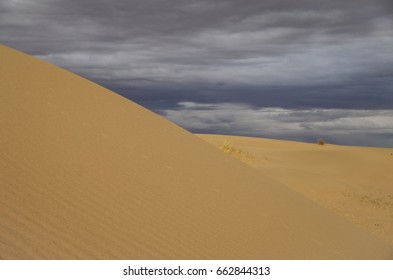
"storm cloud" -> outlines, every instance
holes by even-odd
[[[320,0],[268,0],[229,0],[225,1],[149,0],[117,1],[87,0],[4,0],[0,4],[0,42],[26,52],[77,73],[109,88],[161,114],[168,116],[186,128],[199,131],[184,114],[199,111],[195,108],[188,108],[183,104],[221,104],[217,110],[224,104],[233,104],[239,110],[251,110],[258,112],[272,108],[297,112],[317,110],[332,125],[340,125],[325,112],[346,110],[352,114],[369,111],[369,116],[379,116],[381,112],[392,121],[393,95],[393,2],[389,0],[326,1]],[[381,120],[377,118],[367,130],[362,131],[366,144],[393,146],[391,127],[381,129]],[[234,112],[231,130],[224,129],[228,122],[214,120],[215,126],[201,131],[212,132],[240,132],[247,135],[244,125],[240,130],[239,115]],[[292,137],[268,129],[263,135],[267,137]],[[307,117],[299,121],[298,134],[306,133]],[[207,121],[203,115],[194,114],[194,120]],[[276,113],[274,121],[291,124],[289,120],[279,119]],[[173,116],[175,112],[183,114],[184,122]],[[337,143],[349,143],[338,138]],[[375,135],[372,141],[366,135]],[[248,125],[252,129],[251,116]],[[250,130],[249,135],[256,134]]]

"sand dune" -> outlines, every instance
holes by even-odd
[[[354,223],[363,227],[378,236],[393,244],[393,149],[383,148],[357,147],[330,145],[320,145],[287,141],[283,141],[246,137],[211,135],[198,135],[218,148],[226,141],[242,152],[243,156],[237,157],[256,168],[265,176],[269,176],[327,208],[341,215]]]
[[[226,155],[197,137],[143,108],[95,84],[66,71],[1,45],[0,50],[0,146],[0,258],[5,259],[393,259],[393,251],[390,245],[258,171]]]

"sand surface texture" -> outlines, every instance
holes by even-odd
[[[114,93],[71,73],[6,47],[0,46],[0,258],[5,259],[360,259],[393,259],[393,250],[389,244],[269,177],[229,156],[195,136],[145,109]]]
[[[217,147],[232,147],[232,151],[226,150],[227,153],[256,168],[265,176],[269,176],[310,199],[346,218],[350,221],[367,229],[374,234],[393,244],[393,149],[385,148],[357,147],[330,145],[331,144],[322,145],[246,137],[211,135],[198,135]]]

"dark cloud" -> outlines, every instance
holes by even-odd
[[[256,109],[272,107],[291,109],[357,109],[380,110],[393,109],[393,2],[389,0],[298,0],[202,0],[198,1],[176,0],[114,0],[2,0],[0,4],[0,42],[68,69],[108,87],[162,114],[166,110],[184,110],[180,102],[190,102],[203,104],[240,103]],[[227,117],[220,120],[225,124]]]
[[[111,88],[116,92],[120,93],[125,96],[134,101],[148,107],[157,112],[163,109],[171,108],[176,110],[178,102],[213,103],[242,103],[255,108],[268,107],[280,107],[288,109],[305,108],[322,108],[327,109],[331,108],[348,109],[378,109],[393,110],[393,86],[380,85],[378,82],[362,84],[361,83],[350,86],[344,84],[319,87],[317,86],[274,86],[242,87],[208,86],[202,87],[198,85],[192,85],[187,88],[180,87],[174,88],[127,88],[117,87]]]

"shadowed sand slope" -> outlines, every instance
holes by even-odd
[[[334,211],[356,224],[364,227],[376,235],[393,244],[393,149],[383,148],[357,147],[330,145],[323,145],[257,138],[219,135],[200,135],[200,137],[217,146],[222,146],[224,142],[234,146],[232,154],[259,170],[263,176],[269,176],[329,209]]]
[[[0,258],[7,259],[253,259],[355,259],[392,258],[392,247],[375,237],[255,170],[224,154],[205,142],[149,111],[97,85],[66,71],[5,47],[0,47],[0,146]]]

